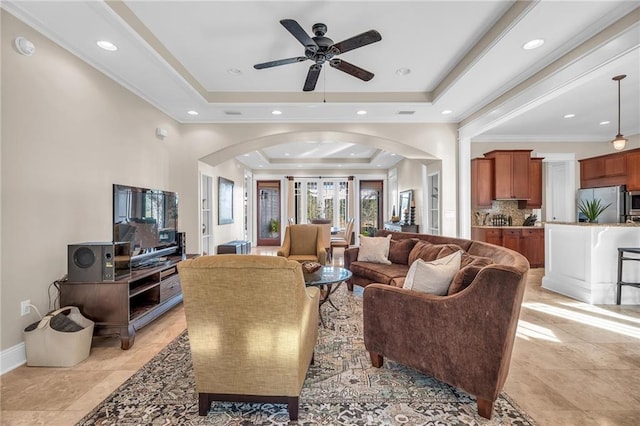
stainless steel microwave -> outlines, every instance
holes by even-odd
[[[640,191],[628,191],[626,199],[626,214],[629,216],[636,216],[640,215]]]

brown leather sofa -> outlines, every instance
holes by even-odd
[[[507,378],[529,264],[525,257],[514,251],[482,242],[421,234],[392,233],[392,241],[411,239],[433,243],[432,249],[446,255],[457,246],[464,250],[468,264],[475,262],[483,264],[470,267],[471,273],[463,279],[468,282],[446,296],[437,296],[401,288],[409,265],[357,265],[357,249],[348,249],[345,253],[345,266],[355,274],[351,284],[365,285],[363,307],[364,339],[374,367],[382,367],[384,357],[415,369],[451,385],[462,389],[476,397],[479,415],[491,419],[493,406]],[[372,278],[386,279],[385,283],[373,283]],[[382,230],[377,236],[384,236],[390,233]]]

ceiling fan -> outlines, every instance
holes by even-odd
[[[309,60],[314,62],[309,69],[304,86],[302,91],[314,91],[323,64],[328,61],[330,66],[365,81],[369,81],[374,77],[373,73],[333,56],[382,40],[381,35],[375,30],[370,30],[335,44],[332,39],[324,36],[327,30],[326,25],[321,23],[314,24],[312,30],[315,36],[311,38],[300,25],[294,19],[284,19],[279,21],[305,48],[304,56],[295,57],[267,62],[254,65],[254,69],[261,69]]]

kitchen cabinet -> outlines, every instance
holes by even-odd
[[[544,228],[540,227],[472,227],[471,236],[473,240],[481,241],[505,247],[518,252],[525,256],[529,262],[532,268],[544,267]]]
[[[502,228],[472,227],[472,232],[471,236],[473,240],[481,241],[500,246],[502,246]]]
[[[633,152],[629,152],[627,155],[627,190],[631,191],[635,191],[640,190],[640,150]]]
[[[622,185],[627,184],[627,173],[629,152],[619,152],[601,156],[579,160],[580,164],[580,188],[591,188],[607,186]]]
[[[472,208],[479,209],[491,208],[494,197],[494,160],[489,158],[476,158],[471,160],[471,192]]]
[[[530,229],[522,229],[521,239],[520,251],[529,261],[531,268],[544,267],[544,254],[544,228],[532,228]]]
[[[503,237],[502,246],[521,253],[522,252],[521,245],[521,241],[522,233],[520,229],[503,229],[503,234],[502,232]]]
[[[543,201],[542,196],[542,164],[543,158],[541,157],[530,158],[529,171],[529,186],[530,184],[529,193],[530,197],[526,202],[525,208],[530,209],[538,209],[542,208]]]
[[[530,156],[531,150],[495,150],[484,154],[485,157],[494,159],[494,198],[499,199],[526,200],[530,198],[529,170],[531,157]]]

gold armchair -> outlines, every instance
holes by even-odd
[[[197,391],[199,396],[199,415],[206,415],[213,401],[287,403],[290,420],[297,420],[299,397],[308,367],[313,360],[313,352],[318,333],[319,292],[317,288],[305,288],[301,264],[280,257],[249,255],[202,256],[181,262],[178,266],[181,282]]]
[[[327,254],[324,244],[321,230],[318,225],[302,224],[300,225],[289,225],[285,230],[285,235],[282,247],[277,251],[277,255],[300,262],[307,261],[314,261],[324,265],[326,264]]]

